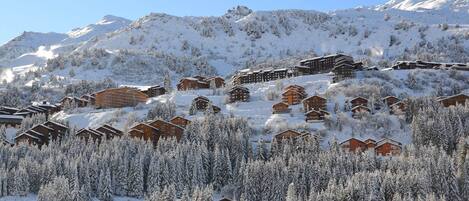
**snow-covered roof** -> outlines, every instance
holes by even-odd
[[[399,146],[403,145],[399,142],[389,138],[385,138],[377,142],[376,147],[382,146],[384,144],[388,143],[393,144]]]
[[[10,119],[23,120],[24,118],[22,116],[14,115],[0,115],[0,119]]]

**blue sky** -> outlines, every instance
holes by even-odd
[[[222,15],[228,9],[238,5],[244,5],[249,7],[254,10],[299,9],[326,11],[348,8],[351,8],[362,5],[376,5],[387,1],[385,0],[237,0],[239,1],[231,0],[1,0],[0,5],[0,45],[25,31],[48,32],[66,32],[74,28],[96,22],[107,14],[119,16],[134,20],[151,12],[162,12],[179,16],[215,16]]]

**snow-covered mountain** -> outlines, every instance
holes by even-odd
[[[378,8],[387,9],[391,8],[396,9],[408,11],[422,11],[447,10],[464,12],[469,13],[469,0],[392,0]]]
[[[60,54],[65,54],[74,50],[79,44],[96,38],[97,37],[104,37],[107,33],[115,31],[129,25],[132,21],[122,18],[108,15],[106,16],[98,22],[81,28],[77,28],[65,34],[61,33],[45,33],[25,32],[20,36],[13,39],[0,47],[0,67],[11,67],[29,65],[33,64],[42,65],[49,59],[53,58]]]
[[[341,10],[328,13],[298,10],[254,11],[242,5],[229,10],[224,15],[215,17],[181,17],[158,13],[152,13],[133,22],[117,17],[107,16],[98,23],[71,31],[65,37],[57,42],[31,47],[32,52],[23,51],[21,55],[17,54],[9,57],[0,57],[1,65],[11,67],[26,65],[48,67],[50,76],[71,77],[68,75],[76,75],[75,79],[101,79],[106,76],[125,83],[139,84],[159,81],[163,75],[168,73],[175,79],[184,76],[201,73],[228,75],[239,69],[252,66],[259,63],[275,61],[295,56],[343,52],[372,65],[384,62],[392,62],[398,59],[419,59],[423,60],[469,62],[469,13],[450,10],[446,12],[437,12],[441,7],[462,8],[468,5],[466,0],[440,1],[399,1],[394,0],[377,7]],[[428,7],[436,12],[417,12],[403,7],[413,5],[430,5],[432,2],[440,6]],[[149,79],[135,79],[146,75]],[[18,46],[8,45],[13,49]],[[36,60],[28,57],[41,58]]]

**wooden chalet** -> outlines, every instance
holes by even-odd
[[[277,103],[272,106],[273,114],[279,114],[288,113],[292,110],[289,107],[289,105],[283,102],[279,102],[281,103]]]
[[[166,93],[166,89],[164,87],[157,85],[155,86],[149,87],[148,89],[141,91],[144,93],[149,97],[156,97],[162,95],[164,95]]]
[[[77,131],[76,136],[83,140],[87,142],[93,142],[100,143],[105,135],[105,134],[101,132],[94,129],[86,128],[85,128]]]
[[[209,87],[208,83],[204,82],[201,81],[195,78],[182,78],[177,85],[177,89],[180,91],[192,90],[204,88],[208,88]]]
[[[119,137],[123,135],[123,132],[113,127],[106,124],[102,126],[95,129],[88,128],[82,129],[79,130],[76,135],[80,138],[88,142],[92,141],[95,142],[99,143],[104,139],[109,140],[114,138],[115,137]]]
[[[354,118],[355,117],[360,114],[365,113],[371,113],[371,110],[367,107],[360,105],[353,107],[351,110],[353,114]]]
[[[368,99],[361,97],[357,97],[353,99],[349,102],[352,104],[352,108],[358,106],[362,106],[367,107],[368,105]]]
[[[62,125],[55,122],[50,122],[50,121],[43,124],[41,124],[34,126],[30,129],[18,135],[15,139],[16,144],[21,144],[25,143],[30,145],[34,145],[40,147],[44,146],[42,145],[47,145],[52,141],[60,140],[65,134],[68,129],[68,128]]]
[[[145,103],[149,97],[144,93],[135,88],[123,87],[124,88],[119,88],[107,89],[96,93],[96,106],[99,108],[112,108],[131,107],[135,106],[140,103]]]
[[[229,98],[231,103],[240,101],[243,102],[248,102],[250,97],[250,93],[248,88],[240,86],[235,86],[227,93],[229,94]]]
[[[207,98],[203,96],[199,96],[194,99],[192,104],[195,104],[197,110],[200,111],[206,111],[208,106],[210,102],[211,101]],[[212,105],[213,111],[216,113],[218,113],[222,110],[219,107]]]
[[[313,121],[320,121],[324,120],[325,116],[328,115],[329,115],[329,113],[323,110],[311,110],[305,113],[305,117],[306,122]]]
[[[276,142],[281,142],[285,140],[295,140],[299,138],[303,139],[306,135],[311,135],[308,133],[295,131],[293,130],[287,130],[275,135],[274,138]]]
[[[295,105],[300,104],[303,99],[306,98],[307,94],[305,92],[304,88],[300,86],[296,87],[295,86],[288,88],[288,86],[282,94],[282,101],[288,104],[289,105]]]
[[[468,103],[469,101],[469,96],[468,96],[464,94],[457,94],[457,95],[441,98],[438,101],[445,107],[447,107],[459,105],[465,105],[467,101]]]
[[[304,110],[306,112],[313,110],[326,110],[327,99],[324,98],[320,96],[315,95],[305,99],[302,101]]]
[[[4,114],[0,115],[0,125],[2,125],[8,128],[9,127],[19,128],[24,118],[22,116],[14,115],[2,115]]]
[[[89,101],[86,100],[81,98],[76,97],[72,97],[68,96],[69,97],[65,97],[60,101],[60,105],[62,108],[67,105],[69,106],[84,107],[88,106],[89,105]]]
[[[173,118],[170,121],[170,122],[183,128],[186,128],[191,122],[191,121],[187,119],[180,116],[177,116]]]
[[[158,134],[156,138],[156,142],[158,142],[161,138],[165,139],[170,138],[177,138],[175,139],[179,142],[180,141],[182,137],[184,132],[184,128],[173,123],[162,120],[156,120],[150,123],[149,124],[149,125],[157,129],[158,129]]]
[[[144,123],[139,123],[131,128],[129,132],[128,132],[130,137],[153,142],[154,145],[156,145],[158,137],[158,129],[148,124]]]
[[[395,141],[391,139],[384,139],[376,143],[375,151],[377,155],[385,156],[389,156],[398,155],[401,153],[402,149],[402,144],[399,142]]]
[[[361,152],[366,150],[367,148],[367,144],[364,142],[355,138],[351,138],[347,140],[341,143],[340,142],[340,147],[341,145],[342,149],[352,152]]]
[[[382,99],[383,103],[385,103],[388,107],[392,107],[390,106],[400,101],[400,99],[394,96],[388,96]]]
[[[95,129],[95,130],[100,132],[106,135],[106,139],[111,139],[115,137],[121,137],[123,135],[123,131],[122,131],[111,126],[107,124],[104,125],[99,127]]]

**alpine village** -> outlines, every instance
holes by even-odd
[[[25,33],[0,47],[0,201],[92,201],[173,201],[262,201],[392,200],[469,201],[469,21],[469,1],[450,0],[433,3],[429,0],[397,0],[372,8],[361,8],[325,13],[299,10],[255,11],[243,6],[234,7],[221,17],[179,17],[154,13],[132,22],[123,18],[108,16],[96,24],[67,33],[69,38],[63,38]],[[52,51],[55,56],[26,65],[42,51]],[[348,20],[365,20],[362,27],[352,28]],[[93,37],[85,40],[71,35],[94,33]],[[383,51],[376,46],[380,40],[388,40]],[[372,29],[385,29],[395,34],[390,36]],[[195,32],[200,39],[190,35],[186,29]],[[23,44],[30,44],[32,49],[21,49]],[[238,48],[237,43],[244,43],[244,34],[249,40]],[[418,39],[422,41],[415,46],[409,44]],[[185,37],[179,46],[171,45]],[[450,22],[438,23],[448,16]],[[160,48],[178,49],[166,52]],[[462,11],[452,10],[457,4]],[[42,46],[32,46],[39,40]],[[222,44],[212,49],[212,43]],[[277,53],[284,46],[289,49]],[[434,3],[444,6],[433,8]]]

